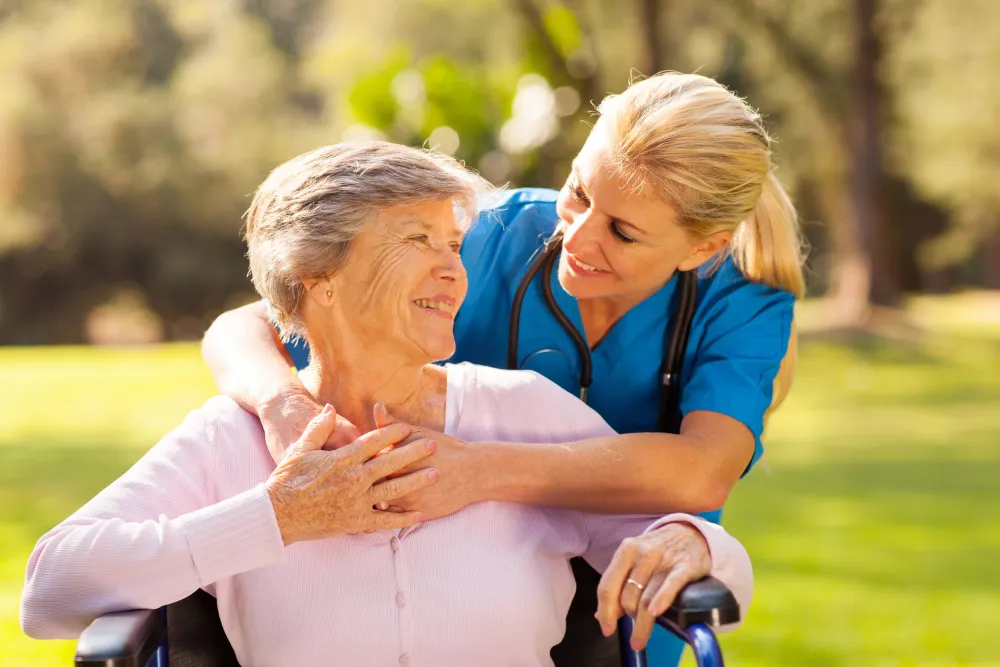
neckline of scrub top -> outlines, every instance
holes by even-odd
[[[668,308],[677,285],[676,272],[673,277],[661,288],[625,313],[609,330],[601,341],[591,349],[592,360],[602,360],[606,366],[622,358],[627,352],[635,341],[651,327],[657,327],[665,331],[668,318]],[[577,299],[564,290],[558,278],[558,261],[553,268],[550,280],[553,293],[556,302],[586,341],[586,336]]]

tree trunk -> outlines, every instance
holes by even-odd
[[[830,268],[831,284],[828,294],[827,324],[832,327],[853,327],[862,325],[870,314],[871,266],[864,250],[846,173],[840,178],[828,177],[817,184],[817,200],[828,222],[827,227],[830,236],[832,261]]]
[[[901,294],[897,248],[890,235],[886,197],[887,183],[882,146],[883,110],[884,91],[878,79],[881,47],[874,23],[877,0],[854,0],[855,35],[854,102],[852,106],[848,140],[851,152],[852,173],[850,183],[854,213],[860,232],[861,247],[869,265],[870,284],[869,299],[875,305],[894,307],[899,305]]]
[[[650,75],[656,74],[664,69],[663,46],[660,33],[661,27],[662,5],[661,0],[640,0],[641,21],[644,40],[644,60],[645,74]]]
[[[987,289],[1000,290],[1000,226],[996,226],[991,233],[982,244],[983,280],[984,285]]]

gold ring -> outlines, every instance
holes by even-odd
[[[631,578],[627,579],[627,584],[630,584],[635,586],[639,591],[643,591],[645,587],[644,585]]]

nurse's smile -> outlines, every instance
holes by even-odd
[[[583,261],[566,252],[566,257],[569,269],[574,275],[578,275],[584,277],[600,277],[610,275],[611,272],[598,268]]]

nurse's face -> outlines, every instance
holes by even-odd
[[[362,340],[369,351],[399,360],[410,360],[420,363],[449,358],[455,351],[455,341],[453,332],[454,318],[467,293],[467,277],[459,255],[463,235],[451,199],[431,203],[393,207],[379,212],[377,220],[354,239],[346,265],[332,279],[336,289],[336,309],[353,334]]]
[[[565,227],[564,242],[559,264],[559,280],[565,290],[580,300],[593,299],[621,300],[630,307],[658,290],[672,277],[676,270],[691,270],[705,262],[728,242],[728,235],[699,238],[688,233],[678,223],[677,214],[671,205],[649,194],[632,192],[629,185],[612,172],[608,136],[604,123],[598,122],[573,164],[573,170],[558,198],[557,211]]]

